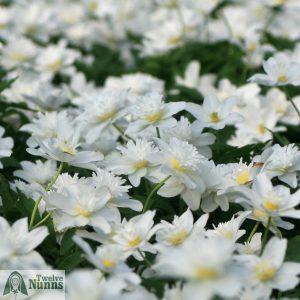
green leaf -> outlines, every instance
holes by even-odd
[[[73,229],[67,230],[67,231],[64,235],[61,242],[60,255],[65,255],[74,245],[73,239],[72,239],[74,235],[76,229],[74,227]]]
[[[300,246],[300,235],[294,237],[288,241],[288,245],[286,255],[286,260],[288,261],[299,262],[300,264],[300,250],[299,252]]]
[[[17,78],[16,78],[9,80],[0,82],[0,93],[11,86],[12,84]]]

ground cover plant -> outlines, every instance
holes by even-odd
[[[300,2],[296,0],[253,0],[249,1],[137,0],[17,0],[0,2],[0,270],[52,269],[65,270],[67,278],[67,299],[115,300],[120,299],[146,299],[183,300],[229,299],[233,300],[300,299],[300,192],[299,188],[300,144]],[[32,299],[44,299],[37,294]]]

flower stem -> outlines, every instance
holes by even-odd
[[[130,140],[134,141],[134,139],[129,136],[126,134],[125,135],[125,131],[119,126],[115,124],[112,124],[115,129],[124,137],[128,140]]]
[[[160,138],[161,136],[160,135],[160,131],[158,127],[156,127],[156,129],[157,137]]]
[[[250,234],[248,237],[246,243],[247,241],[247,243],[251,241],[252,238],[256,232],[259,226],[260,222],[258,221],[257,221]]]
[[[269,217],[268,220],[266,228],[263,236],[260,252],[260,257],[262,254],[264,249],[267,242],[269,231],[271,223],[271,217]]]
[[[140,254],[145,262],[150,269],[152,266],[151,262],[147,259],[146,255],[139,249],[138,250],[139,254]]]
[[[150,193],[147,198],[145,202],[145,203],[142,213],[146,212],[150,207],[151,205],[151,200],[154,194],[164,185],[166,181],[170,179],[172,175],[170,175],[168,176],[156,185],[155,186]]]
[[[32,213],[29,226],[29,229],[32,229],[34,225],[34,221],[38,210],[39,205],[42,199],[42,196],[40,196],[36,202],[34,207]],[[62,172],[64,164],[65,163],[61,162],[57,171],[55,175],[51,180],[49,184],[47,185],[46,190],[48,192],[54,184],[56,181],[61,172]]]
[[[284,86],[283,88],[286,95],[288,101],[290,101],[293,107],[297,113],[300,119],[300,112],[297,106],[289,95],[289,94],[286,87]]]

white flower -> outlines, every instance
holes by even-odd
[[[122,297],[122,290],[127,287],[126,283],[118,278],[112,278],[106,279],[103,275],[99,270],[77,269],[68,275],[66,279],[67,293],[67,299],[72,300],[78,300],[83,299],[87,297],[88,294],[88,300],[95,300],[104,299],[113,300]]]
[[[37,131],[40,134],[44,135],[46,134],[52,136],[48,138],[33,135],[28,143],[30,147],[26,149],[30,154],[40,156],[49,159],[67,163],[74,166],[90,169],[96,169],[95,163],[103,159],[103,154],[99,152],[89,151],[83,151],[80,149],[82,137],[82,129],[80,125],[77,125],[76,120],[71,121],[70,119],[66,118],[61,124],[53,124],[54,128],[50,128],[50,132],[48,133],[43,130],[41,131],[33,124],[23,127],[23,130]],[[43,122],[44,123],[44,118],[42,118]],[[56,118],[52,119],[55,121]]]
[[[107,206],[118,207],[124,207],[129,208],[136,211],[141,211],[143,207],[142,203],[140,201],[129,198],[128,192],[131,186],[123,184],[127,181],[118,176],[116,176],[110,172],[98,168],[95,174],[93,174],[92,178],[87,178],[91,180],[91,184],[98,188],[103,187],[107,188],[111,196]]]
[[[244,244],[237,244],[237,251],[241,254],[246,254],[248,255],[253,254],[258,255],[260,251],[262,244],[261,246],[261,241],[262,233],[255,233],[249,242],[244,242]]]
[[[251,77],[249,81],[264,85],[271,86],[280,86],[290,84],[296,86],[300,85],[300,65],[297,63],[291,61],[285,54],[280,53],[270,58],[266,61],[263,61],[263,67],[266,73],[267,74],[257,74]]]
[[[286,146],[281,146],[277,144],[270,148],[266,149],[261,156],[262,163],[264,164],[262,170],[265,173],[271,178],[278,176],[279,179],[289,185],[293,188],[297,188],[297,172],[300,171],[300,152],[297,146],[290,144]]]
[[[240,227],[245,219],[249,213],[250,212],[246,212],[242,213],[237,217],[235,219],[234,215],[229,222],[219,223],[217,226],[213,225],[214,229],[212,230],[207,230],[207,235],[210,236],[218,237],[235,242],[242,236],[247,232],[244,230],[240,230]]]
[[[245,186],[241,186],[234,188],[242,194],[242,199],[240,199],[241,203],[245,202],[245,203],[251,207],[252,211],[252,217],[257,220],[265,223],[270,216],[275,222],[278,217],[300,218],[300,211],[294,208],[300,203],[300,190],[293,194],[290,194],[290,189],[284,186],[280,185],[273,187],[271,182],[265,173],[261,173],[254,179],[253,184],[251,189]]]
[[[118,221],[120,217],[118,210],[112,207],[108,207],[107,204],[111,196],[109,192],[106,188],[101,188],[97,189],[89,185],[81,183],[76,183],[65,187],[61,193],[52,191],[48,193],[45,197],[47,207],[47,211],[54,212],[54,223],[56,223],[57,230],[59,231],[74,227],[80,227],[88,225],[101,228],[105,232],[110,232],[110,221]]]
[[[119,175],[123,174],[128,176],[128,178],[131,184],[136,187],[140,185],[141,177],[147,177],[148,172],[151,172],[151,169],[157,165],[149,162],[148,158],[149,154],[157,152],[159,150],[152,143],[144,139],[138,139],[134,142],[130,140],[126,146],[120,146],[116,148],[121,152],[119,156],[112,156],[107,162],[107,168],[115,173]]]
[[[194,289],[194,292],[206,290],[210,297],[206,297],[209,299],[214,295],[219,295],[225,297],[231,297],[237,294],[241,286],[241,270],[235,269],[235,265],[233,258],[234,244],[226,240],[212,237],[207,238],[200,235],[198,237],[187,241],[180,247],[173,247],[163,248],[157,259],[154,269],[162,276],[183,279],[187,280],[190,287]]]
[[[124,219],[120,225],[117,225],[111,238],[113,242],[119,245],[123,250],[129,254],[133,254],[136,259],[141,260],[142,258],[140,254],[137,250],[155,253],[154,247],[149,243],[149,239],[152,237],[156,230],[153,220],[155,213],[154,211],[148,211],[145,213],[139,215],[128,220]]]
[[[75,60],[79,58],[80,54],[77,51],[67,48],[66,41],[61,40],[58,45],[51,44],[45,48],[40,53],[36,61],[38,70],[42,72],[43,76],[45,76],[45,79],[51,79],[55,73],[60,72],[65,72],[73,64]]]
[[[193,216],[190,210],[188,208],[187,211],[180,216],[174,216],[174,220],[170,223],[163,220],[161,222],[157,227],[156,235],[156,239],[159,244],[163,244],[169,246],[176,246],[180,245],[188,239],[193,233],[194,227],[197,227],[197,231],[204,228],[208,219],[208,214],[202,215],[197,222],[193,225]]]
[[[203,133],[203,127],[199,126],[199,123],[195,121],[191,124],[187,118],[181,116],[180,120],[176,122],[178,123],[174,127],[168,128],[162,131],[162,139],[168,142],[172,138],[174,137],[180,140],[189,142],[189,143],[194,145],[197,149],[200,154],[208,158],[212,157],[212,152],[209,146],[215,142],[215,136],[212,134],[207,132]]]
[[[186,103],[186,110],[192,114],[196,118],[202,128],[212,128],[217,130],[222,129],[227,125],[232,125],[241,121],[242,119],[241,115],[237,113],[233,112],[233,109],[236,104],[237,97],[230,97],[225,100],[226,101],[220,102],[215,96],[212,95],[204,97],[204,101],[202,106],[194,103]]]
[[[13,139],[10,137],[3,138],[3,133],[4,135],[5,130],[1,125],[0,127],[0,159],[6,157],[10,157],[12,153],[12,150],[14,143]],[[4,167],[3,166],[1,162],[0,163],[0,169]]]
[[[11,226],[9,224],[3,217],[0,217],[0,234],[1,238],[0,251],[0,269],[14,269],[35,267],[38,268],[45,265],[41,256],[36,252],[34,250],[45,238],[48,234],[48,229],[44,226],[28,231],[28,222],[27,218],[23,218],[18,220]]]
[[[250,274],[250,281],[254,284],[265,286],[264,287],[269,290],[276,289],[282,291],[286,291],[294,288],[299,282],[299,278],[296,276],[300,274],[300,264],[291,262],[284,262],[284,258],[286,250],[287,244],[287,239],[278,239],[277,237],[273,237],[267,244],[261,256],[249,255],[241,256],[241,261],[248,265]]]
[[[163,103],[163,95],[156,92],[152,92],[147,94],[129,108],[129,112],[131,112],[133,116],[136,120],[130,123],[125,133],[138,133],[142,131],[151,126],[160,128],[169,127],[176,125],[176,120],[171,116],[185,109],[185,102],[179,102]]]
[[[141,280],[140,280],[139,276],[132,272],[130,268],[124,262],[127,257],[119,245],[113,244],[103,245],[98,247],[95,254],[89,244],[76,235],[73,239],[80,248],[85,252],[87,260],[102,271],[109,274],[113,276],[134,284],[139,284]]]
[[[123,91],[116,90],[110,89],[100,91],[94,99],[85,103],[84,111],[80,117],[80,119],[86,122],[86,134],[85,138],[88,143],[92,143],[96,140],[100,138],[101,133],[111,125],[123,117],[124,117],[127,112],[126,104],[127,97],[127,93]]]
[[[20,162],[22,169],[23,170],[18,170],[14,172],[14,176],[18,177],[29,183],[37,183],[43,185],[45,185],[49,183],[53,177],[56,172],[56,162],[49,160],[43,163],[41,160],[37,160],[35,163],[28,161],[24,161]]]

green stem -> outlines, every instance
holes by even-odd
[[[260,222],[258,221],[257,221],[250,234],[248,237],[246,243],[247,241],[247,243],[251,241],[252,238],[256,232],[259,226]]]
[[[34,207],[32,213],[29,225],[29,230],[33,228],[34,222],[38,209],[40,203],[42,199],[42,196],[40,196],[36,202]],[[61,162],[57,171],[55,175],[47,186],[46,189],[47,193],[49,191],[56,181],[61,172],[62,172],[64,164],[65,163]]]
[[[289,95],[289,94],[286,87],[284,86],[283,85],[283,89],[287,97],[287,100],[291,102],[292,105],[297,113],[300,119],[300,112],[298,108],[292,99]]]
[[[128,140],[130,140],[134,141],[134,139],[129,136],[126,134],[125,135],[125,131],[119,126],[115,124],[112,124],[115,129],[124,137]]]
[[[156,127],[156,131],[158,139],[159,138],[161,138],[160,131],[158,127]]]
[[[171,178],[171,175],[169,175],[154,187],[148,196],[145,202],[145,203],[142,213],[146,212],[150,207],[151,205],[151,200],[153,196],[165,183],[165,182]]]
[[[51,216],[51,212],[49,212],[43,219],[33,226],[33,228],[39,227],[41,225],[45,222],[46,222],[49,217]]]
[[[149,268],[153,267],[152,266],[151,262],[147,259],[146,255],[139,249],[138,250],[139,254],[141,255],[143,259],[146,263]]]
[[[268,220],[266,228],[263,236],[260,252],[260,257],[262,254],[264,249],[267,242],[269,231],[271,223],[271,217],[269,217]]]
[[[271,223],[274,228],[274,229],[276,232],[276,236],[281,239],[282,239],[282,235],[281,232],[277,226],[275,221],[272,219],[271,218]]]

